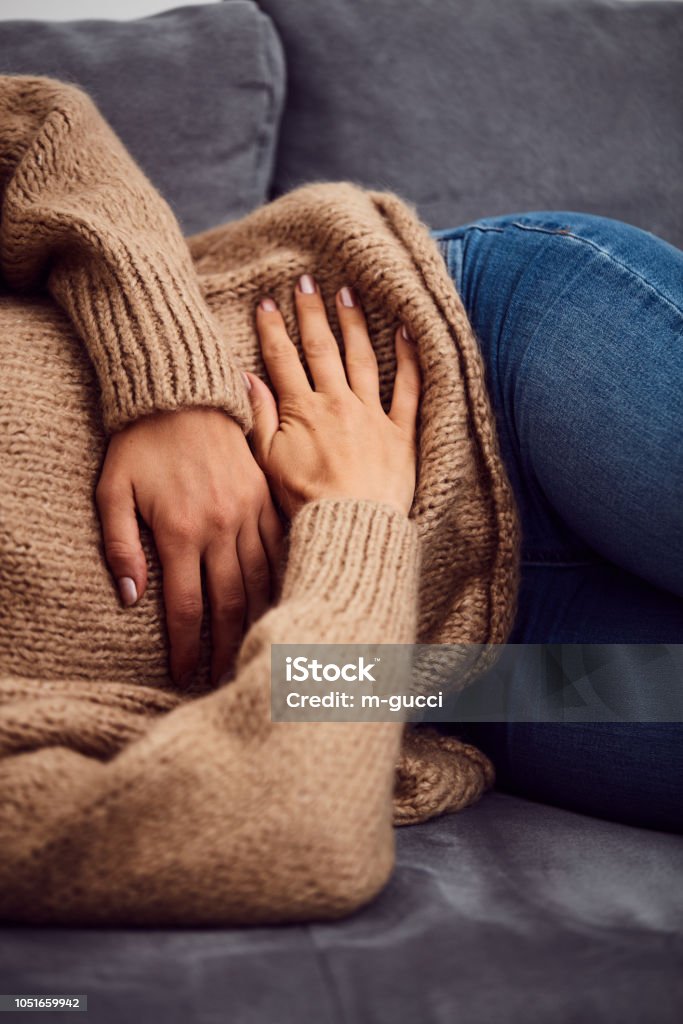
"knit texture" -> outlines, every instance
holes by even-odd
[[[482,655],[460,675],[461,686],[485,667],[512,627],[518,583],[519,523],[500,455],[477,342],[436,245],[412,208],[397,196],[342,183],[311,183],[244,217],[184,241],[172,213],[84,93],[70,85],[39,77],[0,76],[0,273],[0,769],[0,917],[36,923],[222,924],[336,917],[364,903],[385,884],[393,864],[393,825],[412,823],[472,804],[493,782],[492,765],[476,748],[427,729],[392,723],[272,723],[270,713],[270,648],[272,643],[481,643]],[[345,283],[357,288],[379,363],[382,401],[387,409],[395,372],[393,337],[398,320],[405,322],[417,342],[423,379],[417,491],[409,519],[382,502],[328,499],[305,505],[290,524],[281,597],[244,637],[232,681],[211,689],[209,615],[202,623],[202,659],[193,693],[179,694],[170,678],[160,565],[150,530],[140,524],[149,570],[148,590],[137,607],[122,609],[105,563],[94,494],[109,435],[145,413],[191,406],[218,406],[249,430],[250,412],[240,368],[265,376],[253,316],[259,297],[272,294],[301,353],[293,301],[293,283],[303,271],[315,274],[341,347],[333,294]]]

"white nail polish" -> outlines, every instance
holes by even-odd
[[[127,607],[134,605],[138,598],[137,588],[134,580],[129,577],[121,577],[118,581],[119,590],[124,605]]]
[[[340,298],[343,305],[348,308],[353,308],[355,305],[354,295],[352,291],[349,287],[345,286],[340,289]]]

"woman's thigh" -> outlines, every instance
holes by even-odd
[[[519,505],[522,525],[522,588],[512,642],[683,642],[683,253],[646,232],[607,218],[562,211],[538,212],[483,219],[461,227],[434,233],[477,335],[485,365],[504,460]]]
[[[521,511],[522,569],[518,609],[510,643],[683,643],[683,253],[646,232],[607,218],[566,211],[540,211],[490,218],[433,233],[471,320],[481,348],[504,461]],[[500,788],[582,811],[650,827],[683,830],[683,726],[679,723],[509,723],[456,724],[454,730],[487,751],[495,763]],[[637,665],[625,686],[638,686]]]

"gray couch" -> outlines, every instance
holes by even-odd
[[[629,221],[683,245],[683,133],[680,119],[682,3],[653,0],[292,0],[229,0],[221,4],[179,9],[135,22],[0,22],[0,71],[48,74],[78,82],[88,90],[175,211],[187,233],[230,219],[306,180],[346,178],[403,194],[433,228],[452,226],[478,216],[552,208],[587,210]],[[86,993],[93,1024],[129,1021],[252,1024],[471,1024],[526,1024],[553,1020],[554,1024],[678,1024],[683,1014],[683,837],[610,822],[496,791],[463,813],[398,831],[398,865],[390,884],[374,903],[342,923],[251,929],[114,930],[0,927],[0,993]]]

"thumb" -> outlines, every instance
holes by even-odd
[[[110,486],[100,483],[95,494],[102,528],[106,561],[117,583],[122,603],[127,607],[136,603],[143,596],[147,583],[147,567],[145,555],[141,544],[132,486]]]
[[[252,438],[255,457],[261,468],[265,471],[271,446],[273,439],[279,428],[279,417],[275,398],[266,384],[258,377],[252,373],[244,372],[245,381],[247,385],[253,416]]]

